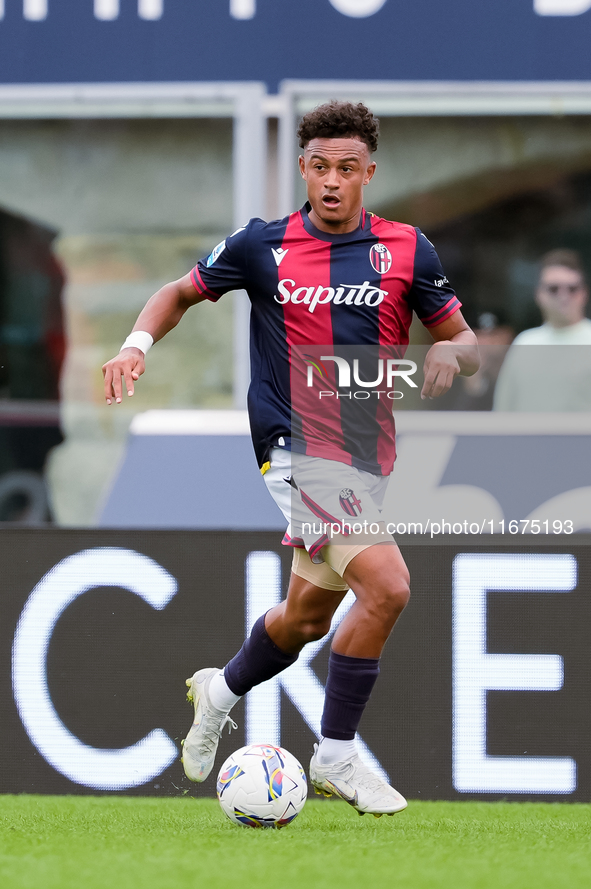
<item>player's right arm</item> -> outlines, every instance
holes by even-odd
[[[248,230],[252,222],[263,224],[261,220],[252,220],[248,225],[239,229],[215,247],[207,258],[199,261],[191,272],[178,280],[167,284],[151,297],[137,319],[132,332],[148,334],[155,343],[177,325],[188,308],[207,299],[215,302],[226,292],[247,287],[247,246]],[[117,356],[103,366],[105,397],[108,404],[121,402],[122,392],[122,377],[129,397],[134,394],[134,384],[145,369],[145,353],[135,342],[131,347],[124,347]],[[147,350],[151,344],[149,337],[145,337]]]
[[[189,273],[178,280],[165,285],[151,297],[137,319],[132,332],[142,331],[150,334],[155,343],[177,325],[188,308],[205,300],[205,295],[198,293]],[[128,396],[134,395],[134,384],[145,371],[145,354],[140,348],[128,347],[122,349],[117,355],[103,366],[105,396],[107,404],[112,404],[113,397],[118,404],[122,399],[122,377]]]

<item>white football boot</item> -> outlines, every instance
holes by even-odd
[[[350,760],[329,764],[320,764],[317,759],[318,745],[315,744],[309,772],[311,782],[317,794],[322,794],[328,797],[334,795],[346,801],[362,815],[369,813],[379,818],[382,814],[392,815],[406,808],[408,803],[402,795],[373,772],[362,761],[357,753]]]
[[[212,677],[219,672],[219,668],[207,668],[199,671],[185,681],[188,688],[187,699],[194,704],[195,711],[194,722],[186,738],[182,743],[182,754],[181,759],[186,776],[193,782],[203,782],[211,772],[223,728],[228,725],[230,731],[238,727],[227,713],[214,708],[209,699],[208,690]]]

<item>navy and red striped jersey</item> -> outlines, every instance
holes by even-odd
[[[359,227],[351,233],[331,234],[319,230],[310,222],[309,205],[281,220],[268,222],[255,218],[216,247],[207,259],[200,261],[190,274],[198,293],[214,301],[227,291],[245,289],[252,303],[250,333],[251,375],[248,404],[253,442],[260,467],[265,465],[270,448],[278,444],[296,451],[337,460],[380,475],[390,474],[395,458],[394,422],[391,402],[379,398],[364,407],[368,423],[361,434],[347,431],[347,407],[345,400],[332,403],[329,423],[320,428],[309,422],[305,406],[297,403],[294,386],[295,356],[310,355],[316,346],[328,347],[334,352],[340,347],[386,347],[407,345],[413,310],[427,327],[435,326],[451,316],[461,305],[445,276],[434,247],[416,227],[389,221],[362,210]]]

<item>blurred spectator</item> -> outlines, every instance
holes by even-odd
[[[542,258],[535,299],[545,322],[539,327],[523,331],[513,342],[500,371],[494,398],[494,409],[500,411],[546,412],[551,411],[591,411],[591,320],[585,317],[585,309],[588,299],[588,289],[580,257],[574,250],[553,250]]]
[[[32,524],[49,520],[51,516],[43,473],[48,452],[63,441],[59,412],[59,378],[65,350],[65,341],[62,302],[64,275],[51,247],[57,233],[37,223],[0,209],[0,522],[8,521]]]

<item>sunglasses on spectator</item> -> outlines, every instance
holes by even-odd
[[[583,284],[542,284],[542,289],[549,294],[553,296],[557,295],[562,291],[566,291],[569,295],[573,295],[582,289]]]

